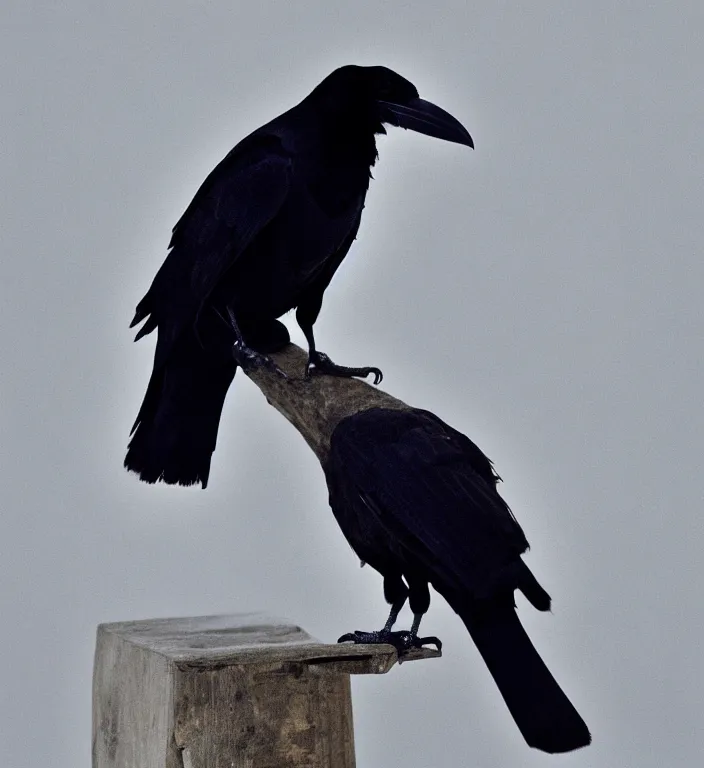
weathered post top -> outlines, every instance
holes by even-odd
[[[315,665],[324,665],[332,671],[342,671],[353,674],[383,674],[389,671],[398,660],[398,654],[392,645],[327,644],[317,640],[300,627],[285,620],[262,613],[242,613],[237,614],[196,617],[155,619],[101,624],[98,628],[98,638],[104,635],[113,635],[130,644],[164,656],[180,668],[214,668],[229,664],[256,664],[280,662],[302,662]],[[433,658],[442,654],[432,649],[414,649],[403,656],[402,661]]]
[[[349,674],[387,673],[398,659],[395,649],[387,645],[326,644],[318,642],[297,625],[260,614],[146,620],[105,624],[98,627],[93,686],[93,768],[102,768],[276,768],[354,768],[354,751]],[[403,661],[439,656],[438,651],[424,649],[411,651]]]

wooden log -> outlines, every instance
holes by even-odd
[[[258,614],[239,615],[133,621],[98,626],[93,683],[93,768],[353,768],[355,764],[350,679],[350,674],[384,674],[397,662],[397,652],[389,645],[321,644],[296,625]],[[404,661],[441,655],[425,648],[406,655]]]
[[[279,411],[301,434],[322,464],[327,458],[332,434],[342,419],[372,408],[407,410],[410,406],[386,392],[359,379],[322,375],[305,376],[308,354],[295,344],[289,344],[280,351],[269,356],[286,374],[286,379],[274,371],[262,366],[245,372],[266,397],[268,403]]]

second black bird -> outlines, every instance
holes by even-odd
[[[270,364],[263,354],[287,343],[289,334],[277,319],[292,308],[309,344],[309,367],[319,372],[347,376],[382,375],[378,369],[337,366],[316,347],[312,328],[321,309],[323,293],[356,237],[370,177],[377,155],[375,136],[384,132],[386,123],[473,147],[471,136],[457,120],[440,108],[419,98],[416,86],[386,67],[344,66],[328,76],[299,104],[243,139],[210,174],[173,230],[169,254],[137,309],[132,325],[145,321],[136,338],[159,329],[152,375],[134,427],[124,464],[144,481],[207,485],[223,402],[238,365]]]
[[[296,427],[319,459],[328,485],[330,505],[341,530],[358,558],[382,574],[384,594],[392,609],[382,630],[347,633],[340,640],[361,643],[391,643],[401,652],[430,643],[440,646],[438,638],[417,636],[421,622],[430,605],[430,585],[445,598],[464,623],[524,739],[530,746],[551,753],[568,752],[590,744],[589,729],[536,650],[520,621],[513,596],[517,589],[539,611],[549,611],[552,600],[522,558],[529,545],[523,530],[497,490],[498,477],[491,462],[474,442],[429,411],[415,408],[364,382],[321,376],[310,382],[303,379],[305,352],[292,344],[272,356],[290,376],[287,382],[263,368],[248,372],[269,402]],[[410,630],[393,630],[398,616],[406,601],[415,615]]]

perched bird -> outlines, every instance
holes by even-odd
[[[521,558],[529,545],[522,529],[497,490],[498,477],[490,461],[471,440],[432,413],[412,407],[365,382],[322,376],[307,382],[303,373],[307,356],[300,348],[290,345],[272,356],[290,377],[286,381],[262,368],[248,373],[272,404],[298,429],[320,460],[328,484],[330,505],[343,534],[358,557],[382,574],[385,598],[391,605],[390,616],[381,631],[347,633],[339,641],[394,644],[400,652],[428,643],[440,644],[436,637],[418,638],[418,628],[430,602],[429,584],[442,595],[462,619],[528,745],[550,753],[567,752],[587,745],[592,740],[587,726],[543,662],[518,619],[513,594],[517,588],[538,611],[549,611],[552,600]],[[396,618],[407,599],[415,617],[410,631],[392,631]]]
[[[302,102],[244,138],[209,175],[174,228],[168,254],[145,297],[138,303],[132,326],[145,321],[135,339],[159,329],[152,375],[134,427],[124,464],[147,482],[207,485],[222,407],[237,366],[272,365],[264,353],[288,342],[288,332],[276,319],[293,308],[309,345],[309,370],[341,376],[374,376],[378,384],[382,372],[375,367],[353,368],[336,365],[316,347],[312,329],[321,308],[323,293],[356,237],[377,149],[375,139],[390,124],[472,147],[472,139],[464,127],[447,112],[420,98],[414,84],[385,67],[344,66],[326,77]]]

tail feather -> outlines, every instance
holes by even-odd
[[[131,328],[138,324],[148,315],[152,313],[151,292],[148,292],[139,302],[136,307],[135,314],[129,326]]]
[[[480,612],[468,610],[458,611],[497,685],[502,696],[521,733],[530,746],[549,753],[567,752],[588,745],[592,740],[587,726],[545,665],[519,621],[511,599]]]
[[[147,320],[143,326],[138,332],[135,337],[134,341],[137,341],[157,328],[158,324],[156,320],[152,314]],[[138,321],[132,323],[130,327],[132,327],[141,320],[136,320]]]
[[[134,316],[129,327],[133,328],[147,318],[145,325],[137,333],[134,340],[137,341],[157,328],[158,324],[154,311],[151,290],[147,293],[137,305]]]
[[[191,485],[200,482],[205,489],[208,482],[212,454],[215,449],[220,418],[226,395],[237,368],[231,354],[221,356],[213,354],[199,345],[193,333],[188,339],[182,339],[166,363],[153,371],[146,394],[133,429],[124,464],[127,469],[138,474],[141,480],[152,484],[160,480],[168,484]]]
[[[517,584],[518,587],[525,597],[537,610],[544,611],[549,611],[551,606],[551,600],[550,596],[540,584],[527,566],[521,561],[523,569]]]

